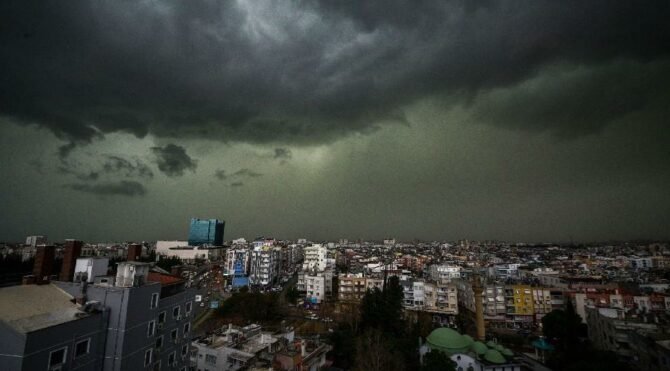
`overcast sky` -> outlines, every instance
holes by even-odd
[[[476,1],[470,0],[380,1],[8,1],[0,2],[0,241],[19,241],[31,234],[46,234],[52,242],[74,237],[88,241],[185,239],[190,217],[226,219],[226,238],[265,236],[320,239],[495,239],[519,241],[583,241],[670,237],[670,3],[666,1]]]

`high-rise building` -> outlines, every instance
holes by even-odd
[[[214,219],[204,219],[192,218],[189,231],[188,244],[192,246],[207,245],[221,246],[223,243],[225,221]]]

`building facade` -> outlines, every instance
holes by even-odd
[[[208,245],[219,246],[223,246],[224,235],[225,221],[214,219],[204,219],[192,218],[190,224],[188,240],[188,244],[192,246]]]

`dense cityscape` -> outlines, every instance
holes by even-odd
[[[290,1],[228,0],[138,0],[124,1],[2,0],[0,8],[0,371],[670,371],[670,1],[666,0],[336,0]]]
[[[145,242],[85,243],[80,240],[51,241],[40,235],[26,237],[25,243],[1,243],[2,269],[0,296],[0,356],[5,370],[69,370],[105,370],[176,369],[181,371],[294,370],[589,370],[604,369],[657,370],[670,368],[670,245],[666,242],[643,241],[615,243],[526,244],[495,241],[400,241],[390,238],[379,241],[336,241],[282,240],[270,237],[224,240],[225,222],[217,219],[191,219],[187,240]]]

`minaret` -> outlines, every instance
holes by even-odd
[[[477,332],[476,334],[477,340],[484,341],[485,339],[485,326],[483,310],[483,288],[481,284],[480,276],[479,271],[479,266],[476,264],[473,276],[472,287],[474,295],[475,301],[476,323],[476,328]]]

